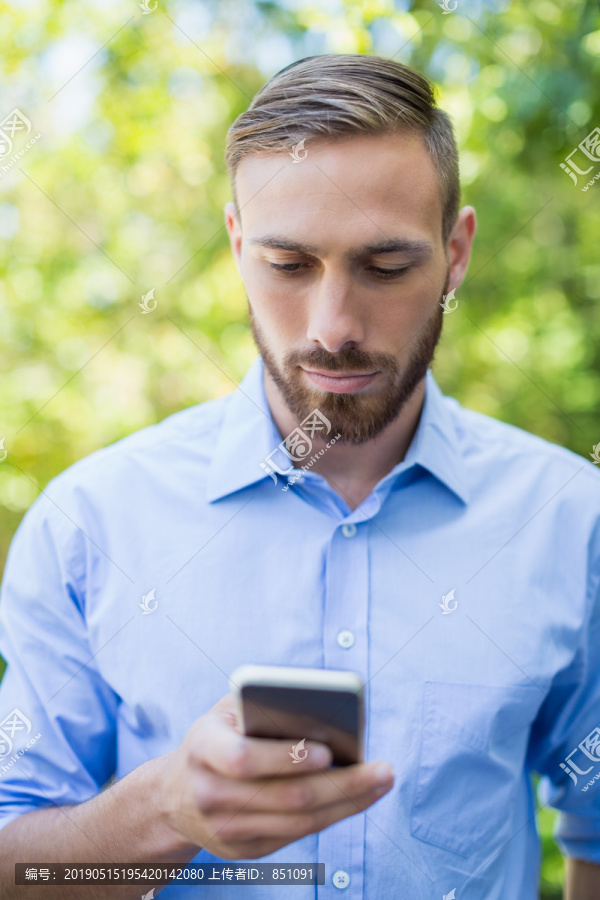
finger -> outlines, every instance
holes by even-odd
[[[199,783],[195,796],[204,814],[217,813],[222,810],[234,812],[309,812],[339,803],[345,800],[350,801],[378,787],[380,783],[375,771],[379,763],[370,763],[335,769],[328,769],[322,772],[306,774],[301,778],[288,778],[274,777],[247,781],[233,780],[219,773],[213,772]],[[393,783],[393,773],[387,783],[389,788]]]
[[[346,799],[326,807],[310,811],[283,813],[270,813],[256,812],[240,814],[233,812],[225,812],[210,818],[211,835],[203,847],[210,852],[211,841],[216,840],[227,844],[244,842],[260,838],[262,840],[271,838],[284,839],[286,844],[307,835],[321,831],[338,821],[362,811],[370,806],[383,796],[390,788],[381,787],[350,799]]]
[[[293,763],[292,741],[261,738],[245,737],[233,726],[232,717],[233,706],[230,699],[223,697],[210,712],[197,721],[188,734],[188,743],[191,760],[199,765],[206,765],[215,772],[237,779],[251,779],[279,775],[294,776],[329,765],[332,758],[331,750],[324,745],[311,741],[306,744],[307,755],[300,765]],[[322,750],[325,755],[323,759],[319,754]]]
[[[230,693],[223,696],[215,705],[210,712],[220,716],[226,722],[235,727],[238,733],[242,733],[238,720],[238,710],[234,695]]]

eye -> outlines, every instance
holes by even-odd
[[[409,270],[412,266],[407,266],[399,268],[388,269],[380,267],[372,266],[366,268],[374,273],[377,277],[385,280],[400,276]],[[303,263],[295,263],[283,264],[269,263],[269,266],[273,269],[288,274],[293,274],[297,272],[302,268],[309,267]]]
[[[281,264],[269,263],[270,267],[276,270],[286,272],[291,274],[299,269],[299,268],[305,264],[300,263],[286,264]]]
[[[411,267],[407,266],[400,268],[388,269],[372,266],[368,268],[377,274],[377,277],[380,277],[384,279],[391,278],[395,276],[399,276],[408,271]]]

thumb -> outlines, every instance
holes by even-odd
[[[212,710],[219,718],[227,724],[233,727],[237,733],[242,734],[241,722],[238,719],[238,713],[236,700],[233,694],[230,693],[223,696],[215,705]]]

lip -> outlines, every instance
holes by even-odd
[[[362,374],[347,374],[349,375],[330,373],[325,373],[313,370],[303,369],[310,380],[318,387],[329,392],[340,393],[350,393],[359,391],[372,382],[378,374],[377,372]]]

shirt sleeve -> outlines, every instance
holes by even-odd
[[[537,789],[540,802],[556,808],[560,813],[554,835],[561,852],[566,856],[585,860],[600,865],[600,542],[600,527],[597,527],[590,543],[590,565],[587,586],[585,622],[573,662],[566,671],[559,673],[541,709],[532,734],[537,738],[536,758],[533,768],[542,775]]]
[[[97,794],[115,771],[115,720],[118,698],[99,673],[88,639],[85,616],[86,561],[90,558],[90,542],[74,520],[61,510],[60,491],[52,491],[57,500],[50,499],[50,490],[57,485],[55,478],[24,516],[10,546],[0,592],[0,652],[8,664],[0,685],[0,829],[22,814],[45,806],[78,804]]]

